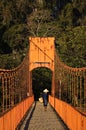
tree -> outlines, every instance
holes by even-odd
[[[26,34],[23,33],[26,33],[25,28],[26,30],[25,25],[26,24],[17,24],[19,25],[15,25],[11,27],[5,32],[3,36],[4,42],[8,44],[9,46],[9,48],[10,46],[12,50],[16,49],[18,51],[22,49],[23,50],[27,45],[28,44],[25,40]]]
[[[86,46],[86,30],[85,32],[86,27],[82,26],[82,27],[69,28],[65,29],[67,30],[61,33],[61,37],[60,37],[56,40],[58,40],[59,47],[58,51],[59,49],[59,53],[63,61],[68,65],[74,67],[85,67],[86,65],[86,48],[85,50]]]
[[[30,35],[35,36],[48,36],[51,31],[52,33],[53,28],[54,29],[56,28],[53,26],[51,26],[52,21],[51,23],[52,20],[51,13],[49,10],[36,10],[34,11],[33,12],[27,19],[27,23],[28,33],[29,31]]]

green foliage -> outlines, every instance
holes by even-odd
[[[59,48],[59,52],[62,59],[65,63],[73,67],[85,67],[86,65],[86,48],[85,50],[86,46],[86,27],[76,27],[72,29],[67,28],[66,31],[61,34],[62,36],[58,38]]]
[[[80,25],[86,25],[86,1],[85,0],[83,1],[74,1],[73,4],[74,9],[75,8],[80,12],[81,16],[79,19]]]
[[[24,24],[18,24],[20,25],[15,25],[11,27],[5,32],[3,36],[4,42],[8,44],[10,48],[11,46],[12,50],[17,49],[18,50],[23,49],[27,46],[27,42],[24,40],[26,40],[25,37],[26,37],[24,33],[26,33],[25,26]]]
[[[12,68],[18,65],[22,60],[27,51],[28,47],[28,37],[31,36],[38,36],[42,37],[53,36],[55,37],[56,41],[55,40],[56,47],[62,60],[67,64],[74,67],[81,67],[86,66],[86,30],[86,26],[85,28],[86,22],[86,6],[85,1],[74,0],[73,2],[69,2],[68,0],[62,0],[60,1],[56,0],[52,1],[46,0],[42,0],[38,3],[37,1],[27,0],[1,0],[0,3],[0,53],[4,55],[0,55],[0,59],[1,63],[0,68]],[[55,12],[56,16],[53,16]],[[53,9],[57,8],[56,9],[56,10]]]
[[[59,16],[60,20],[62,27],[66,28],[64,27],[68,26],[72,26],[72,22],[73,14],[72,12],[73,8],[71,4],[67,4],[63,10],[62,10],[60,18]]]
[[[49,10],[37,10],[39,11],[35,11],[32,13],[31,14],[27,19],[27,24],[28,26],[27,27],[29,32],[31,36],[46,36],[51,30],[51,28],[54,28],[50,25],[51,21],[51,15],[50,17],[51,13]]]
[[[11,69],[17,67],[21,62],[21,57],[22,59],[21,55],[17,54],[16,55],[15,57],[13,54],[2,54],[4,55],[0,55],[0,61],[1,65],[0,63],[0,68],[7,69]]]

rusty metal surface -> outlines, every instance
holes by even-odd
[[[29,81],[28,77],[29,73],[29,58],[27,54],[26,56],[21,64],[21,65],[14,69],[10,70],[8,70],[0,69],[0,113],[4,112],[11,108],[12,107],[16,104],[20,102],[27,97],[27,93],[29,92]]]
[[[57,97],[62,100],[66,102],[71,104],[73,106],[78,108],[79,109],[83,110],[83,112],[86,112],[86,68],[73,68],[66,65],[62,62],[61,61],[58,55],[57,54],[56,52],[55,54],[55,97]]]

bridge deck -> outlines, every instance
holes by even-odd
[[[48,106],[47,111],[44,110],[43,105],[42,103],[38,102],[35,103],[37,104],[34,103],[30,111],[28,112],[26,117],[18,129],[19,130],[68,130],[68,129],[64,124],[57,114],[55,112],[51,106],[50,105],[49,103]]]

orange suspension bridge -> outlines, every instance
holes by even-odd
[[[10,70],[0,69],[0,130],[15,130],[27,112],[31,107],[34,103],[34,96],[32,86],[32,70],[39,67],[45,67],[51,70],[52,72],[52,80],[51,91],[51,95],[49,95],[49,103],[60,117],[69,129],[70,130],[86,130],[86,68],[73,68],[66,65],[62,62],[61,61],[56,51],[54,43],[54,37],[49,37],[45,38],[35,37],[36,38],[31,37],[29,38],[30,44],[30,46],[28,52],[25,57],[22,63],[16,68]],[[35,130],[37,129],[32,129]]]

